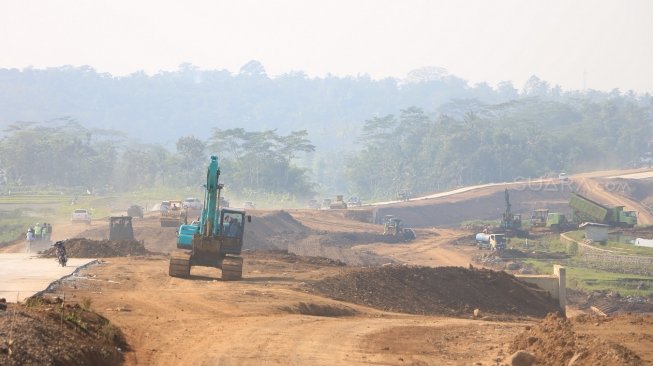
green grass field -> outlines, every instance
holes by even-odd
[[[35,218],[27,214],[22,210],[13,210],[11,211],[0,211],[0,244],[8,242],[24,236],[26,233],[28,228],[35,225]]]
[[[608,290],[617,292],[623,296],[633,295],[634,296],[653,296],[653,277],[649,276],[623,274],[577,266],[572,263],[566,263],[565,266],[567,270],[567,287],[570,288],[587,292]],[[540,273],[552,273],[553,262],[529,259],[524,263],[529,263]]]
[[[653,256],[653,248],[635,246],[634,244],[623,243],[617,241],[609,240],[605,243],[591,243],[591,245],[597,248],[617,251],[622,254],[629,255]],[[566,235],[578,241],[584,241],[584,232],[580,230],[566,233]]]

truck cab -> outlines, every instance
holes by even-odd
[[[505,234],[494,234],[480,233],[476,235],[476,242],[479,249],[502,250],[506,249],[507,241]]]
[[[637,212],[635,211],[618,211],[619,215],[619,217],[618,221],[621,227],[622,226],[629,227],[633,227],[638,224],[636,223],[638,222],[637,217]]]

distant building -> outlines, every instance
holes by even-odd
[[[605,243],[608,239],[608,230],[609,226],[604,224],[587,222],[580,225],[579,224],[579,228],[585,230],[585,238],[592,241],[597,242],[601,242]]]

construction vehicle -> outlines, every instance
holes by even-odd
[[[402,241],[406,242],[414,240],[416,237],[415,233],[412,229],[408,228],[404,228],[402,224],[402,220],[391,215],[386,215],[384,225],[384,230],[383,234],[384,236],[393,238],[397,241]]]
[[[307,208],[312,209],[320,209],[321,207],[320,203],[315,199],[310,199],[307,204]]]
[[[115,216],[109,218],[109,240],[133,240],[134,236],[132,224],[132,216]]]
[[[555,231],[565,231],[575,229],[577,229],[578,225],[579,224],[569,221],[566,215],[562,213],[548,213],[547,217],[546,226],[550,228]]]
[[[131,205],[127,210],[127,215],[133,217],[133,218],[138,217],[142,219],[144,216],[144,210],[142,206],[136,205]]]
[[[575,223],[570,221],[565,214],[557,212],[551,212],[547,209],[535,209],[531,217],[531,227],[534,229],[542,228],[538,231],[545,231],[549,229],[553,231],[565,231],[575,229],[578,225]]]
[[[160,223],[161,227],[178,227],[187,220],[186,212],[183,208],[182,201],[178,200],[170,200],[167,208],[162,207],[160,211]]]
[[[549,213],[549,209],[537,209],[533,211],[533,212],[530,223],[531,223],[531,227],[546,227],[547,225],[547,218]]]
[[[501,222],[500,227],[505,230],[511,230],[520,231],[522,224],[521,219],[521,215],[517,214],[513,214],[511,210],[511,206],[508,189],[505,189],[505,194],[506,210],[503,215]]]
[[[360,198],[356,196],[353,196],[349,198],[347,202],[347,205],[351,207],[358,207],[362,206],[362,202]]]
[[[347,204],[344,200],[344,199],[343,195],[337,195],[335,201],[333,201],[329,204],[329,208],[332,209],[347,209]]]
[[[406,189],[401,189],[397,194],[397,198],[402,201],[409,201],[411,197],[412,194],[411,194],[410,190]]]
[[[571,193],[569,205],[573,212],[573,222],[590,222],[621,227],[634,227],[637,223],[637,216],[635,211],[624,211],[624,206],[609,207],[596,202],[588,198],[576,193]]]
[[[91,214],[88,210],[84,209],[75,209],[72,214],[71,217],[71,221],[72,223],[83,222],[87,224],[91,224],[92,218],[91,219]]]
[[[245,216],[245,211],[218,207],[220,193],[224,186],[219,181],[220,172],[217,156],[212,156],[207,171],[204,204],[199,220],[190,224],[181,225],[178,231],[177,246],[178,250],[171,255],[169,266],[169,275],[174,277],[189,278],[191,266],[202,266],[222,269],[222,280],[241,280],[243,260],[240,256],[243,243],[243,237],[245,221],[251,222],[251,216]]]
[[[500,234],[478,233],[475,237],[476,242],[479,249],[504,250],[506,247],[507,240],[505,234]]]

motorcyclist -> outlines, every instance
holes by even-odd
[[[64,241],[58,241],[53,245],[55,248],[56,256],[61,265],[64,266],[66,265],[67,259],[66,249],[64,243]]]

